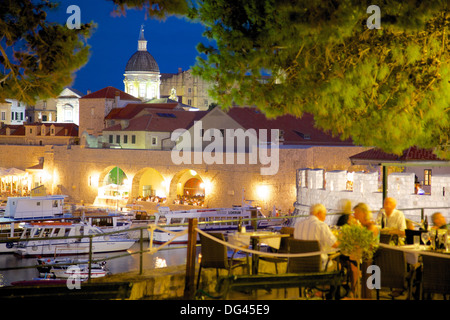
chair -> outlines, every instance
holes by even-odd
[[[321,254],[309,256],[303,257],[290,257],[288,260],[287,273],[296,273],[321,272]],[[303,253],[316,252],[320,251],[320,245],[318,241],[314,240],[307,240],[289,239],[289,253]]]
[[[229,275],[233,269],[242,266],[242,267],[247,266],[247,273],[249,270],[248,257],[246,263],[241,260],[237,260],[233,259],[234,254],[229,260],[227,253],[227,247],[220,243],[200,233],[201,255],[202,255],[199,268],[197,283],[197,290],[199,286],[202,268],[215,268],[217,277],[219,276],[219,269],[224,269],[228,270]],[[220,240],[225,241],[224,233],[207,233],[210,235]]]
[[[410,286],[411,284],[411,275],[408,273],[406,260],[404,252],[397,250],[380,246],[373,256],[373,264],[380,268],[380,287],[376,289],[377,295],[377,300],[379,300],[379,292],[381,288],[400,289],[403,291],[408,289],[408,298],[410,298],[411,290]],[[391,295],[393,300],[396,296]]]
[[[320,252],[314,255],[302,257],[289,257],[287,269],[287,273],[324,273],[322,270],[322,260],[320,250],[320,245],[319,241],[315,240],[307,240],[289,239],[289,253],[293,254],[296,253],[301,253]],[[332,286],[328,289],[314,288],[322,292],[327,292],[331,295],[337,289]],[[299,288],[300,292],[299,292],[302,296],[302,288]],[[326,271],[327,266],[325,266]]]
[[[292,237],[294,232],[294,228],[290,227],[282,227],[280,231],[281,234],[288,234],[291,236],[289,237],[285,237],[281,238],[280,245],[280,246],[277,252],[280,253],[288,253],[289,251],[289,241],[291,237]],[[287,258],[283,257],[269,257],[263,256],[258,259],[268,262],[271,262],[275,264],[275,268],[277,275],[278,273],[278,263],[287,262],[288,260]]]
[[[435,294],[442,294],[446,300],[446,294],[450,294],[450,257],[444,257],[432,256],[424,254],[422,256],[423,265],[422,280],[422,298],[428,295]]]

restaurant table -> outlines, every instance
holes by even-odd
[[[283,234],[274,232],[266,231],[258,231],[254,232],[239,232],[233,233],[228,235],[228,243],[245,248],[251,246],[253,250],[259,250],[263,244],[275,249],[279,249],[281,241],[281,238],[291,236],[288,234]],[[252,254],[252,274],[258,274],[259,258],[259,254]]]
[[[428,245],[421,245],[417,248],[413,245],[402,245],[404,246],[399,246],[400,249],[405,249],[405,258],[408,264],[415,265],[420,262],[420,255],[423,254],[428,254],[439,255],[448,256],[450,255],[450,251],[444,251],[440,250],[436,251],[430,249],[432,248]]]

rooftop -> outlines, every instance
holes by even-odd
[[[406,162],[428,162],[433,161],[438,162],[447,161],[437,157],[434,153],[432,149],[424,149],[413,146],[403,151],[402,155],[398,155],[387,153],[377,148],[374,148],[349,157],[352,163],[367,163],[378,164],[389,162],[397,162],[401,163]]]
[[[120,98],[120,100],[141,101],[141,100],[125,92],[111,86],[109,86],[94,92],[86,95],[80,98],[80,100],[89,99],[115,99],[116,95],[117,94]]]

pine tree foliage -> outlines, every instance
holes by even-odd
[[[377,146],[385,151],[399,154],[406,148],[414,145],[425,148],[434,148],[440,157],[449,157],[450,58],[449,41],[450,9],[448,1],[382,0],[359,1],[351,0],[332,1],[314,0],[199,0],[194,10],[195,17],[206,26],[205,36],[216,41],[216,46],[199,44],[198,48],[201,54],[194,69],[197,74],[215,84],[212,93],[223,108],[238,105],[255,105],[269,117],[291,114],[299,117],[305,112],[313,114],[316,126],[346,139],[351,137],[356,145]],[[366,23],[373,13],[366,13],[369,5],[377,5],[381,12],[381,29],[369,29]],[[268,80],[263,74],[272,75]]]
[[[58,6],[50,1],[8,0],[0,2],[0,102],[9,97],[27,103],[32,104],[38,99],[53,97],[60,93],[64,87],[72,83],[75,71],[82,67],[88,61],[89,47],[86,42],[89,36],[92,25],[88,24],[81,25],[79,29],[71,29],[59,24],[46,21],[47,11],[54,9]]]

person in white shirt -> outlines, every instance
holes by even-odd
[[[397,202],[394,198],[388,197],[384,200],[384,205],[378,216],[377,220],[384,221],[382,225],[386,232],[392,234],[396,234],[401,236],[405,235],[406,224],[406,220],[404,214],[400,211],[396,209]]]
[[[333,248],[337,248],[338,244],[337,239],[331,231],[328,225],[324,222],[326,217],[327,212],[325,207],[321,204],[315,204],[310,209],[310,215],[308,218],[299,221],[295,224],[293,238],[301,240],[315,240],[319,241],[321,251],[324,251],[321,255],[322,259],[322,265],[324,268],[328,258],[327,251],[329,251]]]

